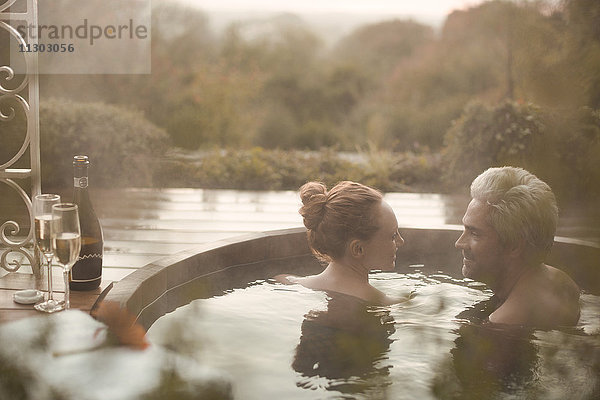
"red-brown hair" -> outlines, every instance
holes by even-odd
[[[383,197],[382,193],[377,190],[359,183],[348,181],[344,181],[339,183],[329,191],[323,183],[315,182],[308,182],[300,188],[300,195],[303,205],[299,210],[305,224],[309,244],[314,254],[322,260],[329,261],[342,257],[348,242],[353,239],[369,240],[377,230],[376,219],[374,214],[375,206],[381,203]]]

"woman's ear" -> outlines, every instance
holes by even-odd
[[[360,257],[364,254],[364,250],[362,244],[362,242],[358,239],[354,239],[349,243],[349,247],[350,253],[353,257]]]

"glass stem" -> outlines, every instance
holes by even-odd
[[[45,255],[46,261],[47,259],[48,269],[48,298],[49,302],[54,300],[53,295],[52,274],[52,262],[53,256],[51,255],[49,256]]]
[[[70,297],[69,278],[69,274],[70,270],[64,269],[63,272],[65,288],[64,294],[64,298],[65,310],[71,309],[70,308]]]

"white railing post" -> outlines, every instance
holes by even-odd
[[[0,145],[9,139],[1,134],[8,129],[2,129],[2,125],[14,120],[15,115],[20,111],[25,116],[24,137],[20,148],[8,161],[0,160],[0,183],[6,184],[19,195],[26,207],[30,223],[29,233],[23,234],[18,223],[12,220],[13,216],[0,214],[1,218],[9,217],[0,227],[0,268],[13,272],[18,270],[27,260],[35,274],[40,274],[38,253],[33,247],[34,227],[32,204],[32,198],[41,192],[41,175],[39,121],[39,99],[38,58],[35,52],[16,54],[12,50],[10,59],[0,59]],[[7,36],[7,41],[0,46],[14,46],[37,43],[37,37],[23,37],[10,23],[17,21],[37,26],[37,0],[0,0],[0,32]],[[27,74],[17,74],[12,66],[17,61],[26,62]],[[29,149],[29,168],[12,168],[23,158]],[[18,182],[31,178],[30,194],[26,192]],[[0,198],[0,211],[7,210],[1,206],[6,200]],[[23,60],[12,60],[20,55]],[[1,54],[7,54],[7,50]]]

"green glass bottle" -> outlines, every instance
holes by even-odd
[[[74,195],[73,202],[77,204],[79,208],[79,212],[81,233],[81,249],[78,260],[74,265],[71,272],[70,285],[71,290],[92,290],[100,286],[101,281],[103,258],[103,234],[101,226],[92,206],[89,195],[88,188],[88,173],[89,161],[87,156],[75,156],[73,161],[74,171]]]

